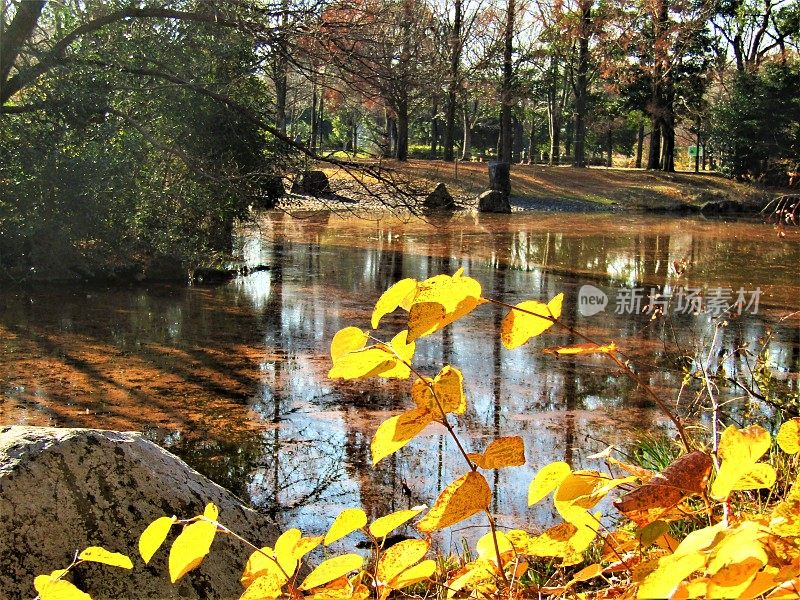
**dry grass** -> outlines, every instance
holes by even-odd
[[[739,202],[759,202],[767,197],[764,189],[730,180],[713,173],[664,173],[622,168],[591,168],[553,167],[542,165],[513,165],[511,173],[513,195],[529,198],[554,200],[568,199],[645,208],[669,208],[685,203],[696,204],[711,200],[733,200]],[[424,180],[431,183],[443,181],[453,193],[460,196],[476,196],[488,186],[488,170],[486,163],[446,163],[439,161],[411,160],[406,164],[388,162],[385,166],[394,168],[411,179]]]

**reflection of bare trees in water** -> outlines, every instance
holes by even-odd
[[[321,436],[310,425],[291,430],[294,424],[288,423],[275,429],[278,433],[264,439],[264,448],[269,450],[251,472],[247,486],[247,495],[255,507],[275,517],[280,512],[289,511],[310,505],[323,500],[330,501],[345,493],[337,488],[346,476],[343,468],[346,458],[340,435],[336,434]]]
[[[298,427],[292,416],[296,410],[292,398],[287,397],[292,371],[287,362],[296,358],[290,356],[288,345],[293,337],[284,325],[284,268],[287,262],[287,243],[284,233],[285,221],[280,217],[272,220],[272,255],[271,284],[269,297],[262,310],[261,319],[265,334],[265,341],[274,360],[265,366],[268,381],[264,382],[261,397],[253,402],[251,409],[273,423],[272,430],[262,434],[261,442],[263,450],[260,460],[251,464],[251,472],[247,486],[248,496],[255,506],[271,515],[305,506],[333,496],[332,488],[343,479],[342,464],[345,456],[338,434],[322,435],[309,423]],[[319,228],[311,232],[309,243],[317,250],[307,252],[310,261],[319,256]],[[307,223],[313,229],[317,222],[312,220]],[[314,268],[313,262],[307,266],[311,272]]]

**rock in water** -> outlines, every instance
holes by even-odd
[[[490,213],[512,213],[508,197],[505,194],[498,190],[487,190],[480,194],[478,198],[478,208],[479,212]]]
[[[430,192],[423,202],[424,208],[428,210],[432,210],[436,211],[441,210],[452,210],[456,208],[455,203],[444,183],[439,182],[431,193]]]
[[[68,566],[76,552],[95,545],[128,555],[134,563],[133,571],[87,562],[76,567],[67,578],[95,599],[239,598],[243,590],[238,580],[251,551],[237,540],[219,533],[202,565],[173,585],[169,579],[167,563],[169,545],[182,528],[176,525],[165,543],[146,567],[138,553],[138,537],[147,525],[160,516],[190,517],[200,514],[208,501],[220,507],[220,522],[257,545],[272,545],[279,532],[272,520],[244,506],[238,498],[190,468],[185,462],[135,433],[94,430],[13,426],[0,428],[0,509],[3,531],[0,537],[0,599],[34,598],[33,577]]]
[[[260,195],[255,203],[256,208],[267,209],[274,208],[278,201],[282,199],[286,194],[283,179],[280,175],[265,175],[260,182]]]
[[[510,169],[510,164],[505,162],[490,162],[488,165],[490,189],[502,192],[505,196],[509,196],[511,192]]]
[[[307,195],[314,197],[319,197],[331,193],[329,180],[325,172],[318,170],[310,170],[305,172],[293,183],[291,192],[295,194]]]

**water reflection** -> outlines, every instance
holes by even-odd
[[[578,289],[589,283],[613,298],[620,287],[640,287],[667,294],[678,287],[762,289],[760,312],[731,319],[712,354],[731,377],[748,374],[757,340],[771,332],[769,351],[778,373],[796,390],[800,356],[800,320],[777,320],[798,307],[800,248],[798,237],[779,240],[771,228],[755,223],[729,223],[636,217],[568,214],[458,217],[443,222],[353,221],[323,211],[297,219],[273,213],[241,238],[241,250],[248,262],[272,267],[217,288],[165,286],[123,289],[52,286],[0,292],[0,422],[139,429],[214,479],[289,524],[320,530],[344,506],[362,505],[372,517],[433,500],[437,491],[464,472],[463,462],[441,428],[430,427],[404,450],[371,468],[369,442],[379,422],[408,406],[407,382],[334,383],[327,380],[329,339],[343,326],[368,324],[373,302],[385,288],[402,277],[422,278],[463,268],[482,282],[485,294],[510,303],[565,294],[563,321],[596,339],[618,341],[644,381],[673,403],[694,347],[709,347],[715,326],[705,315],[679,314],[653,320],[649,314],[616,314],[612,300],[606,312],[587,318],[578,311]],[[631,432],[669,427],[642,392],[598,357],[556,357],[540,353],[543,346],[575,344],[574,335],[557,331],[513,352],[500,345],[501,308],[488,306],[419,343],[415,365],[431,374],[448,362],[464,370],[470,407],[457,426],[472,451],[480,451],[497,435],[522,435],[529,465],[489,474],[501,525],[547,524],[554,516],[546,506],[530,510],[525,504],[527,486],[536,469],[555,459],[591,468],[587,455],[608,443],[627,445]],[[478,519],[447,535],[446,542],[479,534]],[[401,317],[388,316],[377,334],[389,338],[402,324]]]

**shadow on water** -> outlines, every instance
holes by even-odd
[[[761,290],[759,309],[729,319],[718,351],[727,374],[746,373],[757,341],[771,331],[770,353],[777,373],[795,387],[800,366],[800,320],[779,318],[798,308],[800,249],[798,238],[778,239],[771,228],[760,224],[580,214],[457,217],[437,222],[358,221],[319,211],[299,219],[271,213],[240,238],[241,252],[249,262],[272,267],[217,288],[165,286],[126,289],[82,286],[45,286],[0,292],[0,422],[138,430],[176,453],[206,475],[289,524],[320,531],[345,506],[362,505],[372,517],[434,500],[437,492],[464,472],[464,463],[441,428],[431,426],[404,450],[371,467],[370,437],[381,421],[408,406],[408,382],[330,382],[327,349],[334,332],[348,325],[368,326],[372,305],[382,291],[404,276],[420,279],[462,268],[482,283],[485,295],[511,303],[565,294],[563,322],[595,338],[617,341],[650,386],[672,403],[683,378],[681,358],[710,343],[714,327],[707,314],[672,311],[665,320],[645,312],[649,295],[699,287],[708,298],[714,289]],[[470,408],[456,426],[473,452],[500,435],[522,435],[529,464],[489,474],[501,526],[545,524],[555,517],[547,507],[527,509],[526,488],[536,469],[555,459],[586,467],[598,466],[585,457],[612,442],[624,448],[636,431],[670,428],[645,395],[599,357],[557,357],[541,354],[543,347],[576,343],[574,335],[558,329],[513,352],[502,347],[499,332],[505,310],[488,305],[418,344],[415,365],[431,375],[448,362],[464,371]],[[588,283],[609,297],[605,311],[589,317],[581,313],[579,292]],[[376,335],[389,339],[402,325],[401,315],[389,315]],[[470,520],[465,527],[446,534],[445,544],[481,533]],[[640,288],[639,304],[620,302],[620,288]]]

